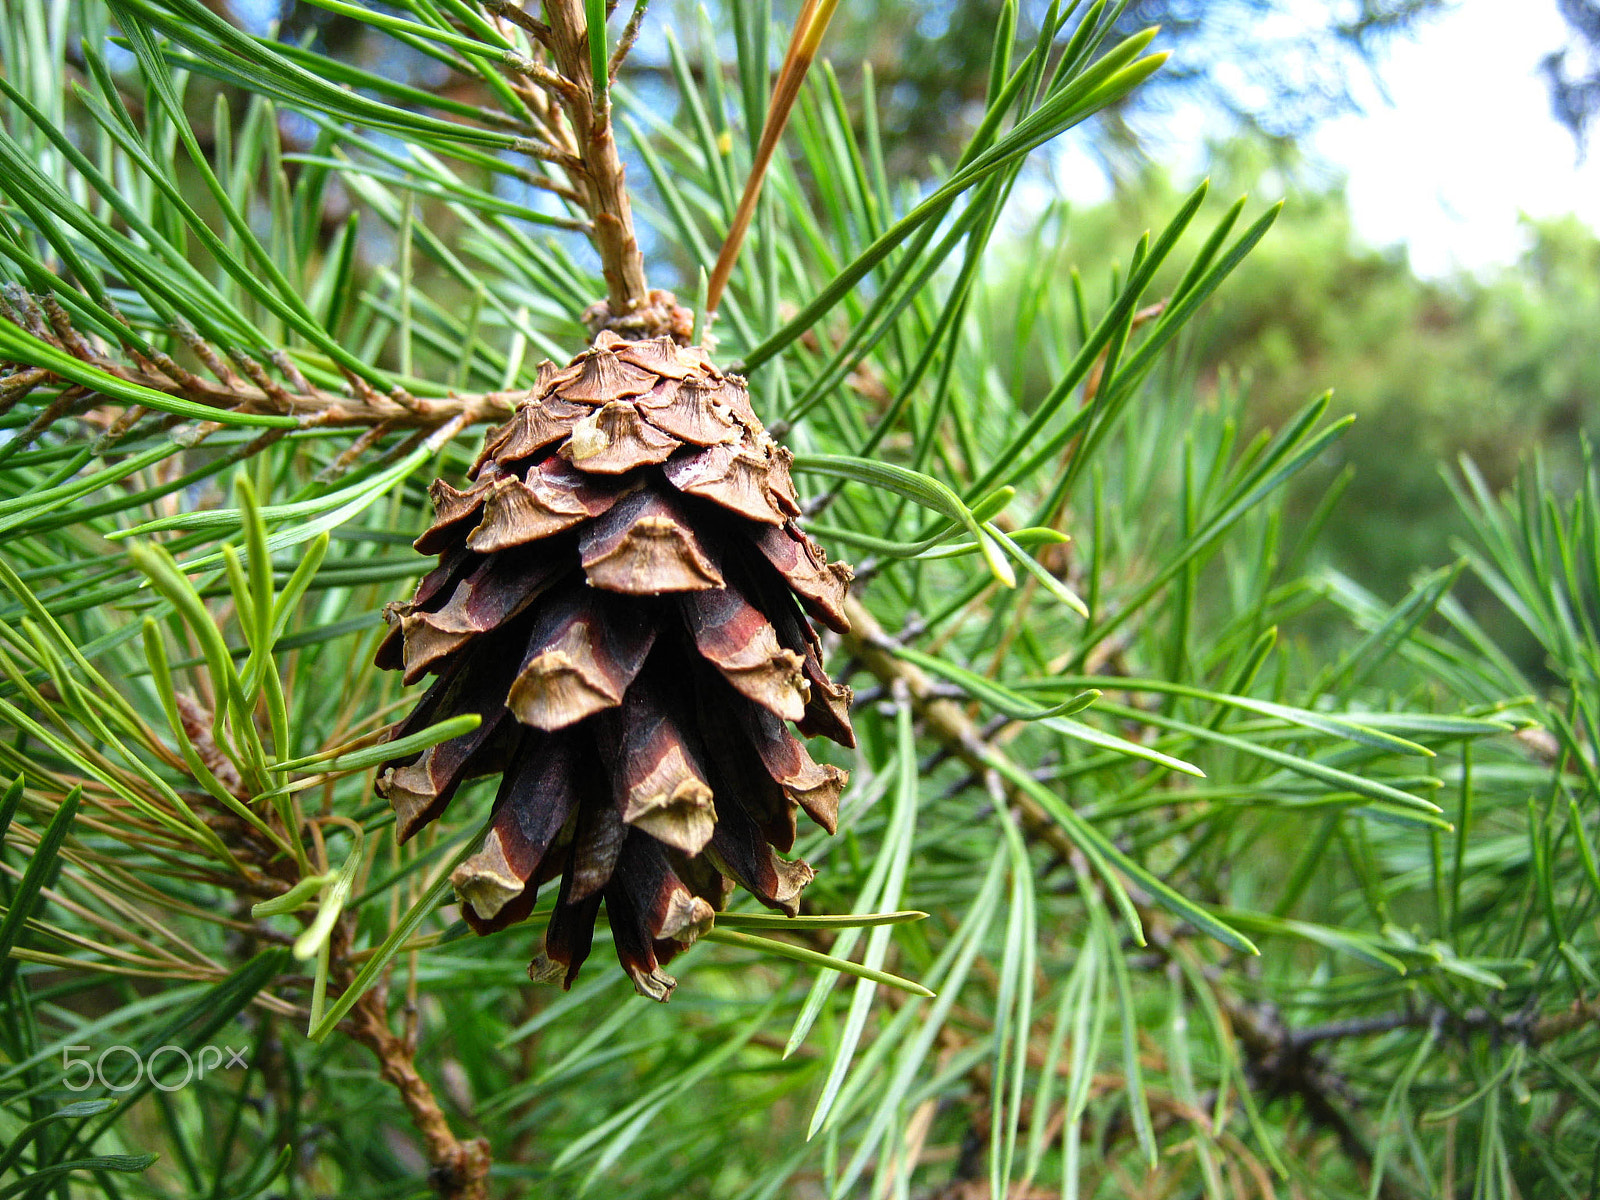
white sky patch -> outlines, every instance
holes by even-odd
[[[1312,132],[1304,147],[1313,158],[1344,177],[1357,236],[1372,246],[1405,246],[1414,270],[1429,278],[1511,264],[1530,242],[1522,215],[1541,218],[1573,214],[1600,231],[1600,129],[1587,162],[1579,163],[1574,139],[1553,117],[1540,60],[1570,40],[1554,0],[1462,0],[1452,10],[1423,24],[1413,36],[1395,38],[1377,72],[1384,90],[1380,95],[1366,69],[1353,65],[1352,86],[1365,110],[1333,118]],[[1110,184],[1084,130],[1058,141],[1041,176],[1023,177],[1021,210],[1033,213],[1055,195],[1080,205],[1109,199]],[[1169,165],[1179,180],[1196,179],[1205,171],[1204,146],[1217,131],[1217,113],[1201,104],[1179,103],[1141,129],[1156,157]],[[1248,77],[1225,63],[1218,68],[1219,80],[1247,99]],[[1305,8],[1278,16],[1279,21],[1326,19],[1322,0],[1309,0]],[[1263,191],[1255,198],[1266,202],[1277,198]]]
[[[1512,262],[1528,242],[1519,215],[1546,217],[1573,213],[1600,229],[1600,144],[1580,166],[1572,138],[1552,117],[1539,59],[1565,44],[1568,34],[1552,0],[1464,0],[1455,10],[1423,26],[1414,40],[1398,39],[1379,71],[1393,106],[1374,98],[1365,112],[1331,120],[1311,138],[1310,149],[1347,173],[1350,204],[1356,229],[1367,242],[1382,245],[1405,243],[1416,271],[1430,276]]]

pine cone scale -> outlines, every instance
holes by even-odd
[[[466,536],[466,547],[478,553],[491,553],[533,543],[564,531],[607,512],[622,496],[561,463],[547,460],[530,472],[526,481],[513,476],[495,479],[482,498],[480,523]]]
[[[844,599],[853,574],[848,566],[842,563],[827,563],[819,547],[790,521],[781,528],[761,526],[751,539],[764,557],[784,578],[809,613],[836,632],[848,632],[849,623],[843,612]]]
[[[781,487],[787,480],[787,471],[777,477],[769,458],[742,444],[714,445],[698,452],[672,459],[666,463],[663,472],[668,481],[681,492],[706,499],[752,521],[781,526],[789,516],[798,515],[798,503],[786,503]]]
[[[492,827],[482,849],[459,865],[451,879],[463,903],[463,917],[480,933],[492,932],[526,917],[534,905],[537,884],[557,875],[576,836],[576,815],[581,803],[577,761],[570,739],[529,732],[513,768],[507,771],[496,799]]]
[[[430,498],[434,504],[435,514],[433,522],[413,543],[414,549],[423,554],[441,554],[457,549],[457,536],[476,523],[486,497],[499,477],[498,471],[482,475],[466,490],[458,490],[442,480],[435,480],[430,489]]]
[[[605,590],[644,596],[724,587],[724,579],[693,524],[667,496],[648,487],[626,498],[589,526],[580,539],[581,562],[591,585]]]
[[[697,649],[737,691],[786,720],[797,721],[803,718],[810,689],[802,674],[803,659],[792,650],[780,647],[775,630],[761,612],[730,587],[684,596],[680,602]]]
[[[542,613],[527,640],[527,651],[505,700],[517,721],[536,729],[557,731],[599,711],[618,705],[643,665],[657,634],[653,625],[629,621],[601,596],[575,583]]]
[[[711,836],[718,819],[702,759],[689,744],[684,732],[649,680],[630,688],[621,707],[605,714],[598,725],[601,755],[610,765],[620,819],[649,833],[658,841],[691,856],[699,853]]]
[[[683,443],[701,447],[708,447],[737,441],[741,435],[741,427],[735,423],[732,406],[723,398],[724,387],[708,388],[689,382],[664,380],[652,392],[640,398],[636,405],[644,419],[656,428]]]
[[[458,866],[451,876],[469,922],[499,927],[517,917],[503,912],[526,894],[528,881],[534,877],[546,853],[560,836],[578,802],[570,777],[571,764],[561,739],[549,739],[544,754],[527,756],[535,770],[522,777],[496,812],[494,824],[481,850]]]
[[[566,402],[559,397],[552,396],[520,405],[511,421],[496,435],[491,435],[470,474],[476,478],[488,462],[512,463],[524,460],[567,437],[576,423],[591,412],[586,406]]]
[[[545,557],[521,556],[492,556],[459,581],[443,606],[436,611],[419,610],[415,604],[395,606],[403,644],[404,678],[407,683],[420,679],[430,667],[472,639],[500,628],[525,610],[556,582],[562,572],[562,565]]]
[[[610,880],[628,830],[614,806],[601,803],[581,806],[571,850],[571,860],[564,877],[572,880],[568,903],[575,903],[597,897]]]
[[[646,421],[635,404],[623,401],[611,401],[573,425],[570,435],[558,452],[562,458],[589,474],[622,475],[639,467],[663,463],[681,446],[680,442]]]

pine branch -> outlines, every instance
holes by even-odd
[[[922,671],[894,655],[895,642],[856,597],[845,604],[852,631],[842,638],[847,648],[886,688],[907,694],[927,733],[989,784],[998,797],[1010,804],[1022,825],[1025,836],[1047,846],[1064,860],[1082,864],[1083,853],[1056,821],[1026,791],[1002,779],[994,764],[1008,758],[994,736],[976,726],[959,703],[939,696],[931,679]],[[1267,1100],[1291,1094],[1300,1099],[1313,1123],[1335,1135],[1342,1149],[1368,1179],[1375,1167],[1370,1141],[1346,1111],[1342,1100],[1352,1092],[1330,1064],[1296,1044],[1293,1034],[1274,1013],[1250,1004],[1213,979],[1213,994],[1248,1058],[1247,1076]],[[1134,902],[1150,947],[1164,960],[1174,963],[1187,953],[1164,914]],[[1390,1172],[1383,1175],[1378,1193],[1382,1200],[1417,1200]]]
[[[197,336],[179,331],[179,336],[217,378],[209,380],[185,369],[165,354],[145,355],[129,349],[132,367],[115,355],[61,333],[31,331],[43,341],[104,372],[135,385],[225,412],[259,412],[299,417],[302,428],[333,427],[400,429],[433,432],[453,423],[459,427],[504,422],[514,411],[520,391],[456,394],[420,399],[399,389],[383,396],[357,377],[348,375],[349,392],[333,392],[310,384],[281,350],[269,356],[290,386],[275,381],[255,359],[234,351],[228,355],[238,372]],[[0,362],[0,411],[40,386],[63,385],[64,391],[18,437],[31,441],[37,432],[58,420],[79,400],[95,395],[42,368]]]
[[[1284,1031],[1284,1041],[1297,1050],[1320,1043],[1372,1036],[1403,1029],[1439,1028],[1466,1038],[1480,1033],[1536,1048],[1600,1022],[1600,999],[1578,997],[1564,1010],[1550,1013],[1520,1012],[1504,1015],[1480,1007],[1458,1013],[1436,1005]]]
[[[485,1138],[457,1139],[430,1086],[416,1069],[414,1047],[390,1029],[383,992],[374,989],[362,996],[340,1028],[371,1051],[378,1061],[382,1077],[395,1088],[425,1143],[431,1168],[428,1178],[443,1200],[486,1200],[487,1188],[491,1159],[489,1142]]]
[[[596,84],[591,63],[589,30],[582,0],[545,0],[550,51],[560,79],[567,85],[558,91],[561,108],[570,127],[571,147],[581,166],[570,172],[574,190],[579,194],[592,223],[592,239],[599,254],[608,290],[603,312],[591,310],[594,316],[586,318],[594,330],[641,327],[649,336],[670,331],[673,321],[670,298],[649,290],[633,222],[632,209],[614,133],[607,88]]]

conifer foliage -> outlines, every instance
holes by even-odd
[[[1139,88],[1164,61],[1118,0],[999,7],[979,112],[947,162],[892,172],[870,71],[852,102],[825,59],[830,0],[617,10],[600,0],[300,0],[289,37],[251,6],[207,0],[7,0],[0,26],[0,1196],[698,1197],[1375,1196],[1586,1196],[1600,1158],[1597,805],[1600,471],[1562,502],[1536,468],[1507,500],[1462,467],[1471,545],[1398,597],[1374,597],[1320,564],[1343,478],[1318,474],[1348,424],[1317,396],[1271,431],[1249,428],[1232,385],[1191,379],[1174,348],[1277,214],[1197,188],[1090,279],[1072,213],[1049,198],[1046,147]],[[1455,592],[1468,570],[1540,647],[1538,671],[1494,643]],[[1309,512],[1284,510],[1287,482],[1322,481]],[[625,970],[576,973],[609,940]]]

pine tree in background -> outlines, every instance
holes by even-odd
[[[1583,1196],[1600,1158],[1596,824],[1598,472],[1560,503],[1536,469],[1505,499],[1464,468],[1460,498],[1477,540],[1393,605],[1308,562],[1337,492],[1291,529],[1281,491],[1344,432],[1318,398],[1272,434],[1240,430],[1236,395],[1201,397],[1169,353],[1181,331],[1273,223],[1196,192],[1104,278],[1057,286],[1053,258],[1013,232],[1030,158],[1157,70],[1149,33],[1117,41],[1126,4],[1056,5],[1020,40],[1015,6],[1001,8],[979,123],[950,168],[892,179],[870,74],[854,111],[826,65],[808,71],[832,5],[804,4],[784,55],[765,5],[731,4],[726,25],[598,3],[318,2],[390,47],[380,59],[250,29],[201,0],[17,0],[0,30],[0,778],[0,1193],[20,1195],[661,1196]],[[1555,684],[1525,679],[1450,594],[1469,569],[1547,651]],[[674,91],[632,92],[627,55],[658,21]],[[627,971],[575,974],[590,941],[610,940]],[[988,335],[1001,312],[1036,354],[1017,363]]]

